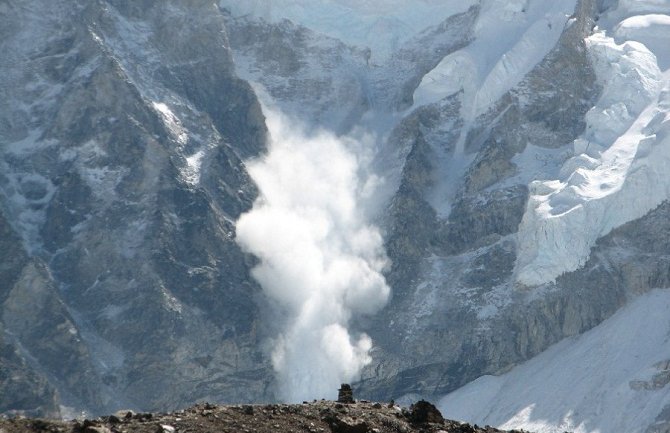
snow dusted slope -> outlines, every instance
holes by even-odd
[[[564,164],[558,179],[530,183],[531,194],[525,215],[519,229],[519,251],[516,269],[516,281],[528,287],[550,282],[563,273],[577,269],[584,264],[596,240],[621,224],[641,217],[670,196],[670,180],[667,175],[670,164],[670,87],[670,76],[659,69],[656,56],[644,44],[634,41],[625,41],[619,44],[605,33],[596,33],[586,41],[604,91],[597,105],[586,114],[587,130],[574,143],[574,156]],[[670,16],[655,14],[653,19],[648,16],[629,17],[616,27],[617,41],[632,36],[652,43],[661,59],[665,59],[670,51],[667,45],[655,45],[665,35]]]
[[[664,407],[670,403],[670,339],[670,291],[657,290],[642,296],[594,329],[580,336],[560,342],[543,353],[500,377],[484,376],[441,400],[439,406],[446,417],[508,428],[521,428],[540,433],[560,433],[566,431],[577,433],[597,432],[606,433],[633,433],[644,432],[656,422]],[[659,426],[659,431],[669,431]]]

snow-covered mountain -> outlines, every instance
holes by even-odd
[[[66,415],[73,410],[105,411],[123,407],[170,409],[198,400],[253,401],[331,397],[339,381],[352,380],[359,396],[383,399],[441,398],[447,415],[470,421],[545,431],[663,431],[668,411],[663,310],[670,285],[670,178],[666,175],[670,157],[670,3],[663,0],[369,0],[137,1],[115,0],[0,0],[0,319],[0,408]]]

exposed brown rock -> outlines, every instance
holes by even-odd
[[[420,400],[420,401],[414,404],[410,408],[411,412],[410,417],[411,422],[416,424],[429,423],[441,423],[445,421],[440,411],[432,404],[424,400]]]
[[[288,405],[284,404],[219,406],[208,404],[200,404],[188,409],[166,414],[137,414],[129,416],[102,417],[94,420],[72,421],[68,422],[24,419],[0,419],[0,432],[7,433],[177,433],[243,432],[267,433],[274,432],[337,433],[493,433],[501,431],[488,426],[484,428],[454,421],[444,420],[434,405],[424,401],[418,402],[409,410],[374,402],[342,404],[329,400],[299,405]]]

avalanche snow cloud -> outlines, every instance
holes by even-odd
[[[263,158],[249,163],[248,170],[260,189],[260,195],[251,211],[241,216],[237,224],[237,241],[247,251],[257,256],[261,263],[252,271],[269,298],[281,307],[287,316],[287,322],[274,345],[272,359],[285,400],[291,401],[327,397],[343,381],[350,381],[370,360],[371,340],[366,334],[352,335],[347,327],[353,315],[374,313],[384,305],[389,295],[389,289],[382,274],[387,262],[381,235],[376,227],[368,223],[360,206],[370,195],[376,180],[364,174],[364,158],[357,157],[354,149],[362,148],[353,140],[339,138],[325,132],[310,135],[296,131],[295,126],[280,115],[266,110],[267,122],[272,137],[268,154]]]

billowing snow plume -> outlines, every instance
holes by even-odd
[[[347,326],[353,315],[374,313],[385,304],[390,291],[381,273],[387,262],[380,233],[377,228],[367,223],[359,206],[370,193],[374,178],[365,179],[361,160],[353,152],[360,146],[352,140],[341,139],[327,133],[309,135],[290,129],[292,125],[277,114],[267,113],[267,122],[272,138],[268,155],[249,164],[249,172],[260,189],[260,196],[250,212],[241,216],[237,224],[237,240],[241,247],[259,257],[260,263],[253,271],[253,275],[262,286],[269,298],[279,304],[287,314],[287,321],[274,347],[273,362],[286,401],[297,401],[330,396],[341,382],[354,379],[361,368],[370,362],[369,351],[373,344],[367,335],[351,335]]]

